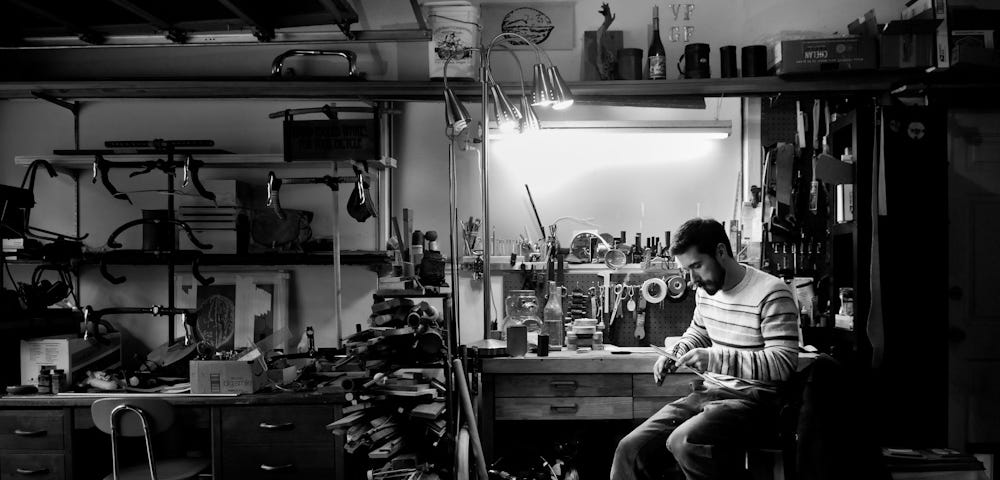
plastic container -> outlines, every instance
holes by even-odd
[[[56,394],[61,392],[65,392],[67,388],[67,378],[64,370],[60,369],[56,369],[52,371],[51,380],[51,393]]]
[[[37,388],[39,394],[48,394],[52,393],[52,381],[51,376],[48,369],[42,369],[38,375],[37,380]]]
[[[429,65],[429,75],[431,79],[439,79],[444,77],[444,67],[449,55],[464,48],[476,47],[479,43],[479,9],[468,1],[433,1],[422,4],[428,24],[432,32],[432,38],[428,45]],[[464,52],[454,56],[448,65],[448,79],[477,80],[479,57],[478,52]]]

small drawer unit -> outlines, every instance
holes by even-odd
[[[66,478],[66,466],[65,455],[60,453],[41,453],[37,452],[27,453],[18,453],[0,452],[0,480],[61,480]]]
[[[0,450],[60,450],[64,448],[64,430],[65,414],[62,410],[5,410],[0,412]]]
[[[245,480],[258,479],[337,478],[343,468],[340,441],[326,429],[326,425],[336,420],[339,408],[332,405],[286,405],[228,406],[220,408],[221,446],[221,464],[216,478]]]
[[[324,427],[335,420],[333,406],[315,405],[306,406],[263,406],[227,407],[222,409],[222,440],[224,444],[305,443],[319,442],[333,444],[332,434]]]

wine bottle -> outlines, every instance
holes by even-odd
[[[647,54],[649,79],[654,80],[661,80],[666,79],[666,57],[665,50],[660,38],[658,8],[658,6],[653,6],[653,27],[652,40]]]
[[[636,233],[635,239],[635,243],[632,247],[631,251],[632,263],[640,263],[642,260],[641,234],[642,233]]]

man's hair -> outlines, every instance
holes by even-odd
[[[700,253],[714,256],[718,244],[723,244],[729,257],[733,257],[731,245],[723,225],[714,219],[698,218],[693,218],[682,224],[674,236],[670,250],[671,255],[676,255],[684,253],[694,245]]]

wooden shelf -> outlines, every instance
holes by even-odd
[[[247,254],[199,254],[194,251],[180,251],[167,254],[133,251],[111,251],[107,253],[87,253],[83,261],[82,265],[97,265],[103,259],[106,264],[113,265],[165,265],[172,263],[181,266],[189,264],[197,257],[201,268],[209,269],[215,266],[285,266],[308,265],[333,265],[333,256],[329,253],[269,253]],[[390,263],[392,258],[388,251],[345,250],[341,252],[341,264],[346,265],[385,265]],[[25,259],[21,260],[6,260],[13,265],[35,265],[43,263],[39,260]]]
[[[640,264],[627,264],[619,269],[613,270],[609,268],[603,263],[591,263],[575,264],[565,263],[564,267],[567,272],[576,274],[587,273],[600,274],[604,273],[619,274],[639,274],[662,275],[680,275],[680,269],[666,268],[662,263],[658,263],[649,270],[643,270]],[[527,270],[544,271],[547,267],[546,262],[523,262],[523,257],[518,255],[516,263],[511,267],[509,256],[495,256],[491,257],[491,271],[520,271],[522,264]],[[462,267],[469,268],[475,265],[476,256],[463,256],[461,260]]]
[[[266,80],[258,78],[201,78],[203,79],[88,80],[0,82],[0,99],[33,98],[32,92],[40,92],[62,99],[165,98],[311,98],[416,101],[441,101],[443,84],[435,81],[394,81],[324,82],[312,80]],[[583,81],[570,83],[571,90],[578,101],[598,103],[618,101],[628,97],[649,98],[678,96],[761,95],[799,93],[866,92],[886,92],[899,83],[902,74],[895,72],[868,72],[794,77],[767,77],[620,81]],[[454,81],[449,84],[458,96],[474,99],[480,96],[479,83]],[[520,87],[515,82],[503,83],[503,89],[511,94],[520,94]]]
[[[287,167],[314,168],[328,167],[331,161],[307,161],[285,162],[282,154],[202,154],[192,156],[196,159],[205,162],[205,168],[235,168],[233,169]],[[35,160],[42,159],[57,167],[69,169],[91,169],[95,159],[94,155],[24,155],[15,157],[15,165],[28,166]],[[164,158],[163,154],[152,155],[142,154],[130,155],[104,155],[108,160],[129,161],[153,161]],[[368,161],[370,167],[379,170],[396,167],[397,163],[396,159],[390,157]],[[334,160],[340,162],[348,162],[345,160]]]

